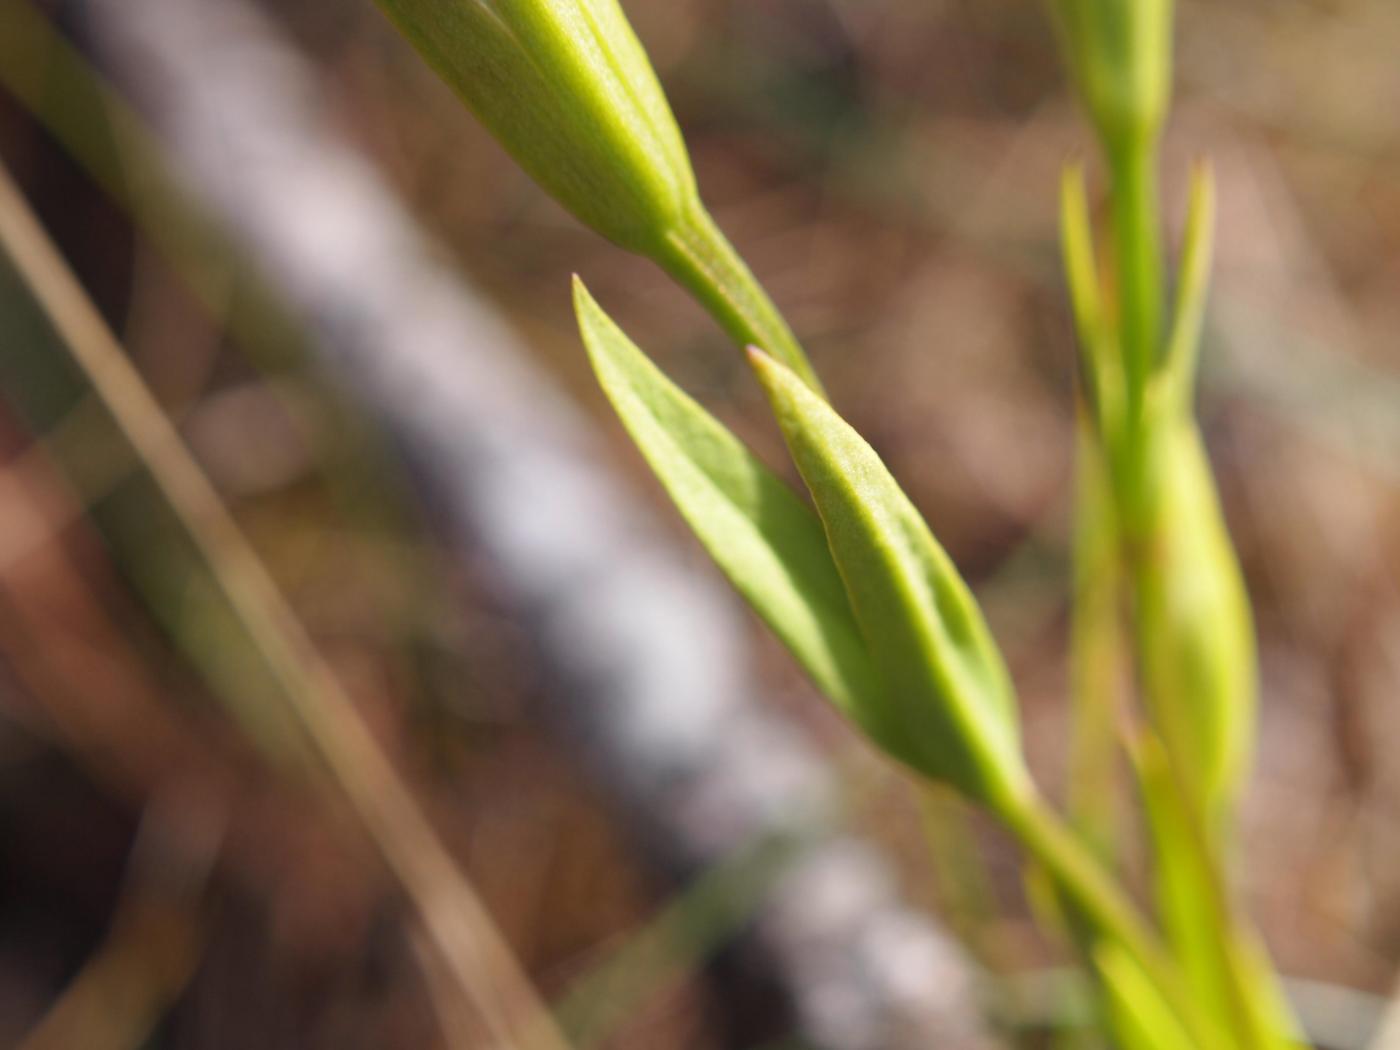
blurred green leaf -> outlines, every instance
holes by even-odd
[[[1020,750],[1017,708],[1009,675],[975,600],[919,514],[870,446],[794,373],[761,351],[750,349],[750,360],[766,391],[794,459],[813,496],[853,609],[886,686],[863,702],[855,715],[865,730],[888,752],[931,778],[950,782],[962,792],[1003,812],[1018,808],[1031,791]]]
[[[1151,883],[1158,919],[1173,953],[1199,1001],[1224,1024],[1230,1024],[1230,990],[1225,965],[1220,903],[1215,899],[1217,890],[1202,831],[1194,829],[1183,795],[1177,789],[1161,743],[1145,732],[1132,750],[1152,851]]]
[[[807,505],[724,427],[668,379],[603,312],[580,281],[575,281],[575,305],[581,332],[597,377],[625,426],[684,517],[721,569],[778,635],[819,686],[842,709],[853,714],[879,691],[878,680],[825,541],[820,521]]]
[[[1183,411],[1187,411],[1194,389],[1212,260],[1215,207],[1215,192],[1213,171],[1202,163],[1193,172],[1174,312],[1161,379],[1171,391],[1167,394]]]
[[[574,1050],[608,1046],[627,1021],[661,997],[753,919],[782,876],[801,858],[810,841],[805,832],[764,837],[747,843],[698,876],[662,906],[654,917],[627,935],[612,952],[573,979],[554,1008]]]
[[[1109,321],[1104,311],[1083,167],[1074,163],[1064,169],[1061,179],[1060,208],[1061,253],[1079,345],[1086,387],[1098,420],[1116,418],[1121,397],[1122,366]]]
[[[1061,252],[1080,352],[1080,364],[1083,377],[1082,386],[1099,433],[1117,433],[1123,423],[1125,391],[1124,364],[1112,317],[1106,311],[1090,216],[1083,165],[1073,164],[1065,168],[1061,176],[1060,210]]]
[[[1124,583],[1116,507],[1104,452],[1082,406],[1076,413],[1075,498],[1073,544],[1074,565],[1070,644],[1072,716],[1067,794],[1070,818],[1087,845],[1106,866],[1113,867],[1120,852],[1121,785],[1118,775],[1119,744],[1117,735],[1120,695],[1125,679],[1124,664],[1125,642],[1121,610]]]
[[[1256,708],[1254,627],[1245,585],[1228,533],[1200,434],[1194,422],[1172,411],[1159,413],[1151,435],[1147,470],[1149,502],[1144,556],[1137,559],[1136,573],[1139,643],[1146,696],[1153,722],[1206,822],[1216,821],[1236,794],[1249,765]]]
[[[1245,921],[1235,915],[1217,857],[1224,851],[1218,838],[1189,807],[1189,800],[1161,742],[1145,732],[1131,750],[1144,804],[1152,850],[1152,884],[1158,917],[1171,949],[1200,1004],[1224,1026],[1234,1027],[1253,1047],[1294,1048],[1292,1033],[1298,1028],[1266,954]]]
[[[1099,132],[1111,150],[1155,133],[1164,117],[1169,102],[1172,74],[1172,0],[1052,0],[1051,7],[1073,77]]]
[[[1102,985],[1114,1041],[1120,1050],[1193,1050],[1197,1045],[1184,1028],[1173,1011],[1131,955],[1115,942],[1101,938],[1093,947],[1093,963]]]

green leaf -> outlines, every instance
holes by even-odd
[[[1149,731],[1141,734],[1130,751],[1142,794],[1152,850],[1152,884],[1158,917],[1167,940],[1198,1003],[1222,1025],[1235,1028],[1243,1045],[1280,1048],[1292,1047],[1296,1024],[1266,956],[1243,916],[1235,910],[1219,859],[1225,850],[1217,829],[1206,827],[1182,790],[1162,742]]]
[[[650,254],[658,250],[665,238],[699,203],[686,148],[650,62],[616,0],[378,0],[382,9],[536,182],[585,223],[628,249]]]
[[[1083,168],[1077,164],[1066,167],[1061,178],[1060,213],[1061,249],[1075,325],[1079,340],[1081,366],[1092,409],[1101,430],[1113,430],[1122,416],[1123,366],[1103,305]]]
[[[625,248],[651,258],[694,295],[739,345],[757,343],[783,359],[819,391],[822,387],[790,327],[701,203],[687,150],[660,83],[618,0],[377,0],[382,9],[524,169],[547,192],[584,223]]]
[[[1104,315],[1083,166],[1076,163],[1065,168],[1061,176],[1060,221],[1062,257],[1077,331],[1082,349],[1087,353],[1097,356],[1108,335]]]
[[[1256,705],[1254,630],[1247,591],[1230,539],[1199,430],[1194,422],[1167,408],[1154,412],[1147,467],[1149,501],[1144,556],[1136,563],[1137,615],[1143,682],[1152,720],[1207,822],[1219,821],[1237,794],[1250,764]]]
[[[1171,88],[1172,27],[1173,5],[1172,0],[1054,0],[1051,5],[1068,63],[1087,109],[1110,150],[1117,150],[1157,131],[1166,112]]]
[[[1186,801],[1178,791],[1162,744],[1149,732],[1144,732],[1130,751],[1142,796],[1153,858],[1151,881],[1157,916],[1166,939],[1199,1003],[1223,1025],[1232,1024],[1229,976],[1225,971],[1224,942],[1229,933],[1222,921],[1219,879],[1208,853],[1205,829],[1188,809]]]
[[[885,686],[863,703],[856,716],[863,727],[889,753],[928,776],[948,783],[1001,811],[1020,806],[1031,790],[1020,751],[1017,711],[1010,678],[975,600],[925,523],[870,446],[792,371],[759,350],[750,349],[750,360],[765,389],[798,468],[812,494],[857,619]]]
[[[577,278],[573,290],[578,321],[596,376],[625,426],[680,511],[718,565],[795,656],[822,691],[847,713],[854,714],[879,690],[878,681],[827,547],[819,519],[791,488],[764,466],[740,441],[667,378],[604,313]]]
[[[1122,796],[1118,775],[1118,719],[1125,641],[1120,606],[1124,585],[1117,512],[1108,465],[1087,413],[1081,408],[1076,411],[1075,489],[1070,654],[1072,719],[1067,780],[1067,803],[1075,827],[1100,860],[1111,867],[1117,857]]]
[[[1197,1046],[1160,993],[1130,954],[1113,941],[1102,939],[1096,941],[1092,951],[1092,959],[1104,993],[1109,1022],[1116,1044],[1124,1050],[1192,1050]]]
[[[1212,262],[1215,203],[1214,179],[1211,169],[1202,163],[1193,172],[1174,314],[1163,370],[1163,382],[1167,385],[1170,396],[1182,411],[1187,411],[1193,391]]]

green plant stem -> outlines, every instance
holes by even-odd
[[[1076,836],[1038,795],[1030,795],[1001,814],[1026,849],[1042,864],[1081,913],[1103,935],[1119,943],[1132,956],[1203,1050],[1222,1050],[1226,1044],[1213,1021],[1202,1010],[1156,936],[1127,897]]]
[[[1221,843],[1223,832],[1206,827],[1225,818],[1221,814],[1209,819],[1187,777],[1164,755],[1160,773],[1149,780],[1138,763],[1139,782],[1150,814],[1153,837],[1159,850],[1156,872],[1159,916],[1165,924],[1174,958],[1191,975],[1195,993],[1203,1002],[1211,997],[1211,983],[1216,985],[1219,1009],[1241,1048],[1261,1048],[1275,1045],[1269,1024],[1262,1022],[1257,1006],[1263,994],[1257,974],[1249,972],[1239,948],[1240,920],[1225,888]],[[1152,574],[1162,571],[1152,553],[1152,538],[1146,506],[1151,478],[1143,459],[1151,436],[1144,431],[1135,432],[1129,426],[1120,449],[1117,505],[1121,530],[1120,540],[1131,604],[1154,585]],[[1135,657],[1140,670],[1151,642],[1135,609],[1132,628]],[[1164,713],[1181,711],[1180,698],[1156,697],[1148,707],[1159,720]],[[1170,903],[1184,892],[1199,911],[1187,917],[1173,911]],[[1171,821],[1178,834],[1164,839],[1163,820]],[[1143,689],[1158,688],[1154,682],[1142,681]]]
[[[757,346],[796,372],[812,389],[825,396],[825,391],[792,331],[763,288],[703,206],[692,208],[688,221],[668,233],[654,257],[669,274],[691,293],[740,346]]]
[[[1112,207],[1119,308],[1119,325],[1124,363],[1129,430],[1134,429],[1141,416],[1147,382],[1158,356],[1161,332],[1163,274],[1157,177],[1158,148],[1155,135],[1148,133],[1128,138],[1107,151],[1112,183]]]
[[[1124,584],[1115,508],[1107,468],[1084,405],[1077,407],[1074,530],[1074,584],[1071,632],[1071,688],[1073,709],[1068,806],[1073,824],[1100,862],[1110,866],[1117,852],[1116,715],[1124,641],[1120,618],[1120,600]]]
[[[1225,880],[1223,861],[1226,813],[1206,814],[1192,796],[1182,774],[1163,747],[1149,738],[1135,748],[1135,763],[1149,816],[1149,827],[1156,852],[1155,870],[1161,918],[1178,960],[1201,986],[1202,997],[1211,995],[1210,983],[1216,983],[1225,1017],[1236,1030],[1243,1046],[1266,1048],[1297,1047],[1290,1033],[1298,1028],[1271,968],[1255,945],[1254,935],[1236,906]]]

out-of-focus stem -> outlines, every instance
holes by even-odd
[[[1223,1050],[1228,1044],[1211,1018],[1203,1011],[1157,937],[1114,880],[1104,870],[1076,836],[1044,801],[1033,794],[1002,815],[1025,848],[1045,867],[1065,895],[1098,933],[1115,941],[1130,954],[1202,1050]]]
[[[1078,410],[1074,523],[1074,574],[1071,635],[1071,684],[1073,720],[1069,766],[1068,803],[1071,820],[1092,851],[1105,864],[1111,864],[1115,851],[1118,794],[1114,776],[1117,753],[1115,718],[1124,640],[1119,607],[1123,583],[1116,516],[1108,469],[1084,407]]]
[[[1247,972],[1248,959],[1242,954],[1243,929],[1224,882],[1221,844],[1193,799],[1193,792],[1161,747],[1150,736],[1139,742],[1135,764],[1142,787],[1150,834],[1155,848],[1153,872],[1159,917],[1172,950],[1199,995],[1236,1032],[1242,1047],[1282,1047],[1287,1010],[1266,1016],[1275,1004],[1265,1000],[1266,986],[1254,982],[1258,975]]]
[[[1109,151],[1108,157],[1112,183],[1112,205],[1120,331],[1125,377],[1128,427],[1133,430],[1141,415],[1147,381],[1160,351],[1163,278],[1157,176],[1157,137],[1147,134],[1129,138]]]

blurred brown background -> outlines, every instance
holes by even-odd
[[[17,1045],[55,1012],[92,1047],[425,1047],[451,1043],[404,900],[348,813],[276,752],[287,737],[240,631],[200,595],[209,587],[140,468],[13,298],[0,301],[4,396],[0,406],[0,1045]],[[688,137],[705,199],[801,335],[840,408],[884,456],[982,597],[1020,688],[1035,769],[1056,785],[1065,745],[1066,558],[1073,354],[1054,225],[1059,169],[1093,150],[1064,86],[1045,12],[1029,0],[638,0],[627,5]],[[1400,791],[1389,757],[1400,742],[1400,349],[1400,9],[1390,0],[1200,0],[1179,5],[1177,98],[1165,156],[1165,204],[1178,217],[1192,160],[1212,159],[1222,193],[1201,413],[1258,614],[1264,687],[1259,752],[1239,853],[1243,889],[1272,951],[1321,1025],[1364,1035],[1384,1008],[1400,950]],[[130,176],[129,144],[100,119],[78,124],[90,158],[53,130],[92,88],[27,45],[0,58],[0,154],[372,727],[408,778],[546,1000],[558,999],[629,943],[696,873],[644,833],[576,741],[590,718],[539,664],[492,554],[445,541],[435,485],[315,353],[276,273],[241,277],[200,296],[159,235],[175,217],[129,210],[94,171],[92,155]],[[321,116],[366,155],[466,281],[597,424],[597,453],[661,514],[675,555],[703,576],[708,569],[596,392],[572,322],[568,276],[576,271],[640,346],[775,464],[781,447],[738,354],[661,275],[583,230],[537,191],[364,0],[287,0],[264,11],[297,45],[329,102]],[[962,929],[937,883],[913,793],[824,710],[777,645],[745,618],[765,701],[827,760],[851,828],[881,845],[903,899]],[[636,986],[598,1041],[609,1047],[803,1046],[759,972],[718,980],[700,957]],[[1001,977],[1044,972],[1064,956],[1036,936],[1006,843],[979,823],[976,836],[996,876],[969,955]],[[0,0],[0,12],[39,11],[122,93],[130,87],[103,44],[102,4]]]

